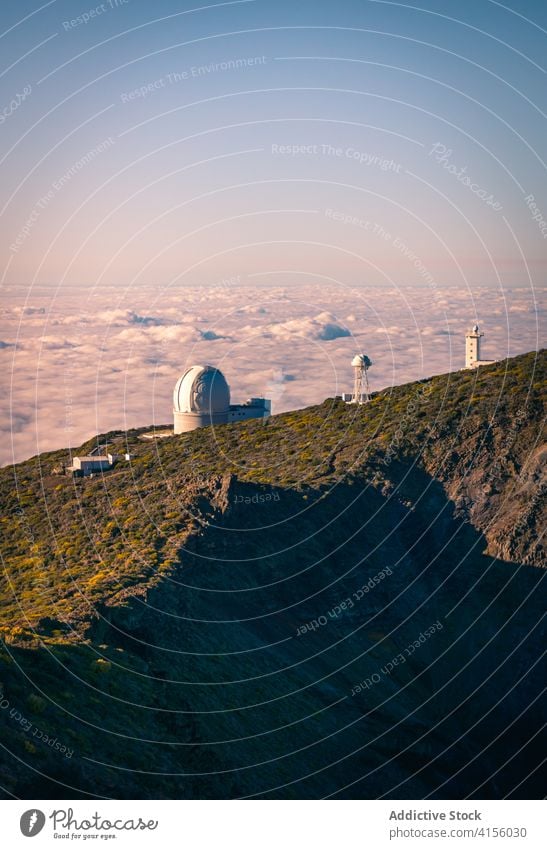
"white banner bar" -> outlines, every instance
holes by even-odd
[[[34,801],[7,801],[0,803],[1,845],[10,848],[33,845],[37,847],[76,845],[147,846],[165,849],[188,847],[192,849],[332,849],[336,847],[379,849],[386,847],[461,847],[543,849],[547,844],[542,817],[545,813],[544,801],[439,801],[435,802],[335,801],[60,801]],[[35,837],[36,844],[28,844]]]

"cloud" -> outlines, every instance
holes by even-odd
[[[159,317],[151,316],[142,316],[133,312],[129,312],[128,319],[129,323],[134,324],[141,325],[146,327],[155,326],[161,326],[170,323],[163,318]]]
[[[154,288],[137,290],[120,304],[113,289],[93,297],[60,291],[52,305],[51,293],[33,297],[30,314],[24,314],[26,293],[6,290],[6,301],[14,306],[2,312],[0,351],[6,351],[4,381],[11,394],[0,410],[0,431],[11,436],[0,441],[0,462],[4,464],[50,449],[80,444],[96,432],[170,422],[173,386],[180,373],[193,363],[212,362],[223,370],[231,387],[234,403],[261,393],[272,399],[275,412],[305,406],[352,389],[351,357],[364,349],[374,363],[368,375],[374,390],[463,366],[465,329],[478,317],[484,336],[482,354],[489,358],[509,356],[535,348],[538,316],[533,295],[526,290],[502,292],[484,287],[470,292],[455,288],[432,293],[427,287],[408,286],[383,292],[378,286],[364,289],[295,284],[294,288],[270,289],[244,286],[220,292],[196,288],[163,292],[156,308],[157,292]]]
[[[161,326],[150,326],[144,325],[138,328],[131,328],[123,330],[116,335],[115,339],[145,344],[151,341],[158,343],[174,341],[183,342],[188,342],[200,338],[200,333],[192,327],[179,325]]]
[[[223,339],[226,339],[227,337],[216,333],[215,331],[210,330],[206,331],[199,331],[201,338],[206,341],[211,341]]]
[[[141,315],[133,310],[129,309],[126,310],[115,309],[98,312],[94,317],[92,313],[85,317],[85,321],[95,323],[98,321],[103,323],[108,326],[119,326],[136,325],[145,327],[160,326],[173,323],[171,319],[159,316]]]
[[[263,306],[248,305],[237,310],[239,314],[264,315],[268,314],[269,310]]]
[[[75,349],[79,344],[76,340],[72,340],[65,337],[60,337],[45,335],[36,340],[40,348],[52,351],[57,350]]]
[[[384,334],[390,336],[396,336],[403,335],[407,330],[403,327],[395,325],[392,325],[387,327],[382,326],[375,328],[374,332],[377,334]]]
[[[312,340],[331,341],[335,339],[348,337],[352,335],[349,329],[339,324],[334,316],[327,312],[323,312],[312,318],[300,318],[278,323],[266,325],[262,328],[262,332],[267,335],[289,340],[294,336],[305,338]]]

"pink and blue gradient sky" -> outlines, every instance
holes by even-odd
[[[160,324],[116,326],[116,336],[141,334],[144,348],[169,382],[190,355],[237,360],[235,387],[255,368],[243,360],[262,345],[275,366],[302,378],[284,383],[282,406],[322,399],[319,384],[307,371],[315,356],[296,343],[289,369],[285,324],[305,321],[303,302],[311,305],[300,339],[313,338],[322,314],[340,316],[366,350],[390,328],[416,328],[391,335],[399,352],[394,372],[387,348],[379,350],[378,381],[385,384],[453,367],[451,354],[439,345],[449,317],[458,333],[471,321],[483,319],[500,356],[538,347],[545,329],[536,305],[545,280],[547,233],[545,146],[547,8],[543,2],[425,0],[419,4],[366,0],[332,3],[249,0],[199,6],[185,2],[123,0],[21,0],[2,4],[0,12],[0,243],[2,247],[2,355],[10,400],[6,426],[16,434],[4,462],[64,443],[58,430],[64,407],[51,408],[56,393],[37,393],[38,382],[51,386],[73,348],[42,340],[59,335],[49,318],[76,334],[78,366],[87,379],[97,364],[102,317],[109,334],[109,315],[158,315]],[[283,289],[290,295],[249,338],[245,304],[250,307]],[[319,340],[321,351],[340,368],[357,342],[344,337]],[[199,336],[195,307],[203,291],[203,319],[220,325],[222,340]],[[420,358],[418,341],[430,327],[437,346],[434,364]],[[41,441],[29,437],[37,414],[29,400],[43,395]],[[357,291],[369,306],[352,321],[349,293]],[[405,313],[395,292],[405,292],[412,310]],[[154,334],[171,346],[153,354]],[[148,423],[142,404],[130,424]],[[145,391],[147,370],[140,362],[139,393]],[[273,378],[249,379],[256,391]],[[121,350],[110,340],[116,369]],[[108,414],[108,427],[124,418]]]

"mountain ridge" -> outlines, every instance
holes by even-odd
[[[540,389],[545,383],[545,351],[521,356],[472,372],[451,373],[378,393],[368,406],[352,407],[328,398],[323,404],[272,417],[266,424],[251,422],[204,429],[146,445],[139,438],[145,429],[101,435],[83,444],[82,454],[107,438],[119,440],[134,455],[130,464],[122,463],[99,479],[74,481],[50,475],[51,469],[67,458],[65,452],[50,452],[0,471],[0,498],[5,507],[4,528],[19,546],[17,555],[38,548],[45,564],[59,558],[70,567],[76,553],[63,533],[73,528],[70,508],[80,509],[83,532],[88,536],[85,511],[89,511],[106,526],[94,552],[108,566],[116,563],[117,535],[134,545],[134,531],[150,538],[143,546],[142,557],[149,557],[152,564],[169,567],[176,559],[176,546],[199,527],[200,499],[215,501],[224,479],[283,489],[309,487],[308,499],[316,500],[319,486],[336,487],[338,481],[365,475],[370,484],[388,491],[396,489],[400,498],[406,490],[405,479],[391,480],[399,458],[413,456],[428,474],[441,481],[455,507],[456,513],[487,534],[487,551],[504,559],[536,565],[544,564],[544,552],[539,537],[541,501],[545,481],[538,483],[546,452],[542,444],[528,451],[541,437],[541,419],[544,407]],[[159,493],[166,503],[184,491],[189,504],[196,503],[196,512],[173,509],[155,529],[141,529],[126,500],[126,486],[133,487],[138,501]],[[40,509],[48,516],[58,512],[64,524],[45,529],[39,541]],[[57,550],[43,537],[49,533],[56,536]],[[15,534],[10,527],[9,510],[16,519]],[[96,585],[101,583],[96,571],[91,577]],[[524,406],[527,371],[530,379]],[[487,392],[496,403],[486,404]],[[446,443],[447,431],[455,446]],[[490,407],[496,419],[489,423]],[[32,466],[33,476],[24,475]]]
[[[141,439],[145,429],[101,435],[82,445],[82,454],[106,440],[132,453],[132,460],[90,480],[52,474],[67,452],[52,452],[0,471],[3,533],[0,635],[0,690],[17,714],[71,746],[70,761],[42,746],[6,711],[0,711],[0,778],[10,793],[45,798],[103,795],[126,798],[340,797],[452,798],[506,795],[533,799],[541,790],[533,736],[539,731],[543,608],[539,593],[544,563],[540,531],[544,517],[542,463],[546,354],[542,350],[470,372],[457,372],[387,390],[359,408],[328,398],[323,404],[253,422],[210,428],[152,442]]]

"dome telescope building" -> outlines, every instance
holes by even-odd
[[[222,424],[254,418],[267,418],[271,411],[271,402],[263,398],[252,398],[239,405],[230,405],[230,390],[227,382],[221,371],[212,365],[194,365],[185,371],[176,383],[173,396],[174,433],[179,434],[205,426]]]
[[[230,405],[230,389],[221,371],[210,365],[196,365],[188,369],[179,379],[176,384],[173,397],[174,411],[174,433],[181,433],[212,424],[223,424],[228,422],[228,413]]]

